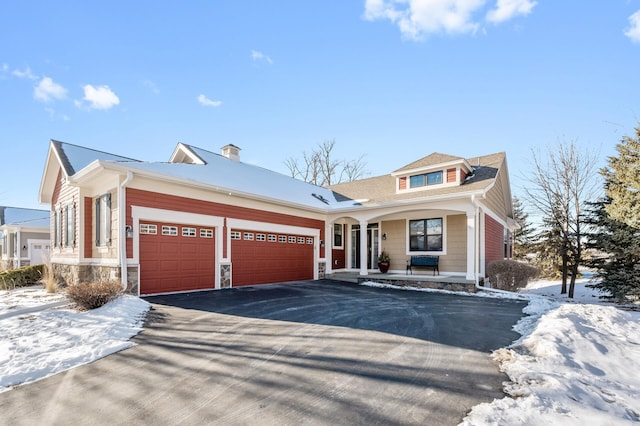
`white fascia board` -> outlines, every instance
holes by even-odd
[[[471,170],[467,161],[462,159],[436,164],[430,166],[426,166],[400,171],[402,172],[394,172],[390,174],[395,177],[407,176],[413,174],[427,171],[432,170],[438,170],[448,168],[452,166],[456,166],[463,165]]]
[[[207,163],[203,160],[194,152],[188,146],[181,142],[179,142],[169,160],[170,163],[175,163],[177,157],[180,152],[190,158],[193,162],[195,164],[205,165]]]

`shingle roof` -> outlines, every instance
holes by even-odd
[[[406,165],[399,169],[394,171],[394,173],[401,172],[406,170],[410,170],[418,168],[427,167],[450,162],[463,160],[463,158],[441,153],[433,153],[426,156],[407,165]]]
[[[485,189],[493,182],[505,158],[505,152],[467,159],[468,164],[475,165],[473,175],[469,176],[463,184],[458,186],[448,186],[440,188],[434,188],[420,192],[415,192],[396,194],[396,179],[391,175],[385,175],[329,186],[335,191],[355,199],[368,199],[364,204],[406,200],[421,197],[426,198]],[[423,166],[434,158],[440,158],[446,162],[462,158],[436,154],[436,157],[428,156],[398,170],[407,170]],[[415,164],[430,157],[432,158],[417,166]]]

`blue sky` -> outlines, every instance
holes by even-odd
[[[603,160],[625,134],[632,134],[640,119],[640,0],[579,1],[519,0],[423,0],[191,1],[178,3],[157,1],[61,2],[23,0],[2,2],[0,11],[0,205],[42,208],[36,200],[50,138],[143,160],[166,161],[179,141],[214,151],[230,142],[242,148],[241,160],[287,174],[285,159],[299,156],[324,140],[336,139],[336,157],[353,159],[363,155],[370,175],[383,175],[434,151],[466,157],[506,151],[515,195],[521,194],[533,149],[566,140],[599,152]]]

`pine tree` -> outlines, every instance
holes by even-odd
[[[590,224],[595,230],[589,236],[589,246],[605,255],[596,257],[591,263],[597,270],[596,277],[602,280],[595,287],[605,292],[609,298],[619,301],[640,297],[640,126],[636,129],[636,139],[625,136],[617,146],[618,157],[609,157],[607,167],[600,171],[605,180],[605,198],[599,202],[592,205],[589,218]]]
[[[611,202],[604,207],[611,218],[625,223],[630,226],[640,229],[640,126],[635,129],[635,139],[625,135],[617,146],[618,156],[609,158],[608,167],[601,172],[607,182],[606,194]]]
[[[592,286],[599,289],[606,293],[605,298],[613,299],[622,302],[631,297],[640,297],[640,229],[634,228],[623,222],[616,220],[609,216],[607,209],[611,204],[611,200],[607,198],[591,205],[588,222],[594,231],[588,235],[588,247],[594,251],[594,256],[589,265],[597,269],[596,277],[601,281]]]
[[[525,212],[524,207],[520,199],[514,196],[513,199],[513,218],[520,227],[513,232],[513,258],[516,260],[524,260],[528,254],[532,253],[533,247],[533,241],[532,241],[534,229],[528,219],[529,215]]]

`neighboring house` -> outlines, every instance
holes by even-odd
[[[468,160],[441,154],[431,154],[388,175],[322,188],[240,161],[239,148],[227,144],[220,155],[179,142],[168,162],[143,162],[58,141],[51,141],[39,195],[40,202],[52,206],[52,262],[54,273],[67,284],[102,279],[120,279],[133,294],[153,294],[320,278],[335,271],[355,271],[363,276],[377,270],[376,257],[383,249],[391,255],[391,273],[405,273],[406,259],[415,254],[439,255],[441,274],[478,282],[484,275],[487,262],[509,256],[510,229],[514,227],[508,171],[504,152]]]
[[[47,263],[49,258],[50,225],[50,215],[48,210],[42,210],[0,206],[0,271],[36,264]]]

